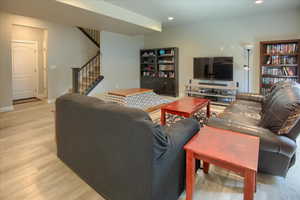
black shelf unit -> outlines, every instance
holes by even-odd
[[[179,78],[178,59],[178,55],[179,51],[177,47],[169,47],[171,48],[166,48],[144,49],[140,50],[140,76],[141,74],[140,82],[141,88],[153,89],[155,93],[162,95],[178,97],[179,93]]]

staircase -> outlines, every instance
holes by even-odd
[[[87,95],[105,78],[101,75],[100,66],[100,35],[99,31],[91,29],[87,29],[79,27],[77,28],[96,45],[99,50],[96,55],[89,60],[86,64],[79,68],[72,68],[73,72],[72,76],[73,80],[73,85],[72,92],[74,93],[78,93],[82,95]]]

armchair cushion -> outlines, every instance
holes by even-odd
[[[229,119],[211,118],[208,123],[208,126],[210,126],[242,133],[246,134],[260,137],[260,150],[270,152],[279,153],[291,158],[294,154],[297,146],[295,141],[285,136],[279,136],[273,133],[269,130],[261,127],[255,126],[249,124],[241,123],[237,121],[233,121]]]

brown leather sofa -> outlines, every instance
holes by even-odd
[[[208,122],[209,126],[230,130],[260,137],[259,172],[285,177],[290,167],[294,165],[296,157],[296,150],[297,146],[296,139],[298,137],[300,130],[300,84],[289,82],[280,82],[271,88],[269,95],[265,96],[254,94],[242,94],[238,95],[237,99],[233,104],[226,108],[222,114],[216,118],[211,118]]]

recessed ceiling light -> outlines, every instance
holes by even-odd
[[[255,0],[255,4],[261,4],[265,2],[262,0]]]
[[[174,20],[174,17],[168,17],[169,22],[170,21]]]

